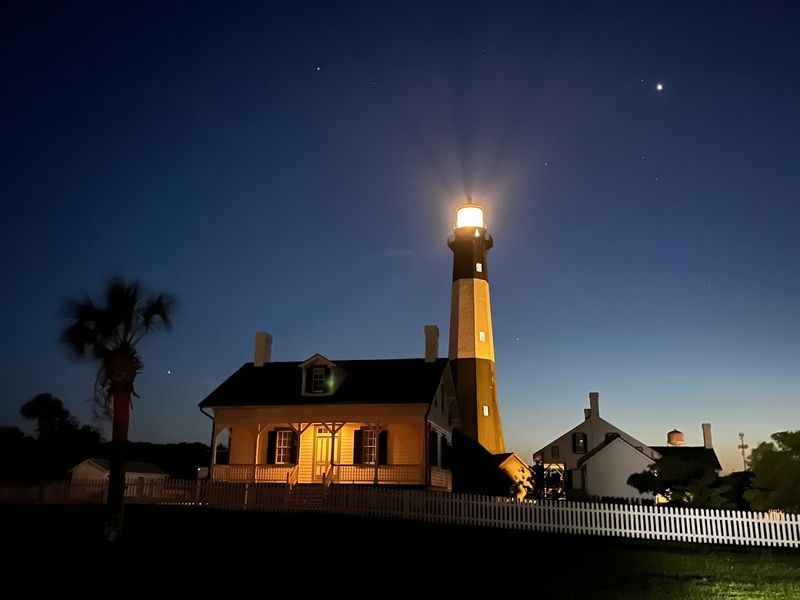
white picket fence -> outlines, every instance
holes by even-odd
[[[215,509],[281,512],[311,511],[351,515],[540,532],[699,543],[800,548],[800,515],[792,514],[557,501],[531,502],[485,496],[371,487],[335,485],[330,488],[298,486],[292,490],[284,485],[175,480],[141,481],[127,484],[126,502],[210,507]],[[105,500],[106,481],[79,483],[64,482],[11,486],[0,484],[0,503],[99,503]]]

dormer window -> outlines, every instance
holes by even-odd
[[[311,393],[323,393],[326,391],[325,387],[326,373],[327,369],[324,367],[312,367],[311,380]]]
[[[330,395],[334,393],[336,385],[335,380],[336,368],[335,364],[319,354],[316,354],[300,364],[302,371],[302,391],[303,395]]]

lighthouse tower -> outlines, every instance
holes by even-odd
[[[449,350],[449,357],[456,386],[457,398],[463,431],[492,453],[503,453],[505,449],[496,390],[495,359],[488,275],[487,252],[493,245],[493,240],[487,231],[482,207],[471,202],[457,209],[454,233],[447,243],[454,255]]]

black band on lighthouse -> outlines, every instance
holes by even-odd
[[[493,245],[493,239],[481,228],[461,228],[455,230],[454,237],[448,241],[448,245],[454,254],[453,269],[453,281],[460,279],[482,279],[488,281],[488,267],[486,258],[487,252]]]

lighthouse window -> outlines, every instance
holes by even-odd
[[[479,334],[479,338],[480,342],[485,342],[486,340],[486,336],[484,331],[480,331]]]
[[[483,416],[488,417],[489,415],[489,409],[488,405],[484,405],[482,406],[483,412]]]
[[[482,264],[481,262],[477,262],[476,265],[476,270],[478,273],[482,273]]]

